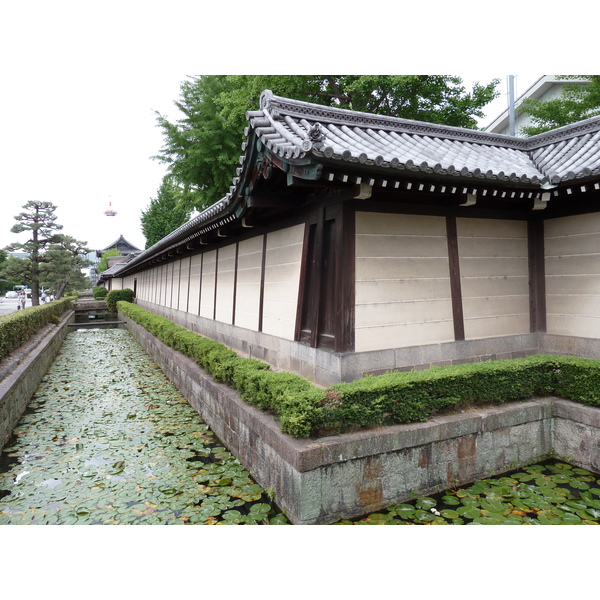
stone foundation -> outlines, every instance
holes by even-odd
[[[2,449],[25,410],[40,381],[54,360],[69,330],[68,325],[74,317],[74,311],[69,311],[62,316],[59,325],[48,325],[31,338],[28,342],[18,349],[0,365],[0,450]]]
[[[294,524],[325,524],[375,511],[420,495],[429,494],[536,462],[553,454],[575,465],[600,472],[600,409],[554,398],[546,398],[437,417],[425,423],[383,427],[319,439],[299,440],[282,433],[274,419],[241,400],[234,390],[215,382],[191,360],[168,347],[128,318],[124,317],[128,328],[229,449],[252,474],[260,485],[274,490],[277,502]]]
[[[468,362],[517,358],[538,353],[538,334],[526,334],[442,343],[376,351],[339,353],[310,347],[300,343],[194,315],[186,312],[160,306],[140,300],[135,301],[140,307],[166,318],[178,325],[222,343],[243,355],[253,357],[268,363],[277,369],[294,372],[320,385],[328,386],[344,381],[351,381],[370,374],[376,375],[395,370],[418,370],[427,368]]]

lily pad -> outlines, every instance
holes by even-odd
[[[391,507],[391,512],[403,519],[410,519],[414,518],[414,513],[415,515],[416,510],[415,506],[408,504],[401,504]]]
[[[415,502],[415,506],[419,509],[428,510],[436,506],[438,502],[434,498],[428,497],[419,497]]]
[[[457,509],[456,512],[462,517],[468,519],[475,519],[481,515],[481,510],[473,506],[464,506]]]
[[[452,496],[446,495],[441,498],[442,503],[443,503],[450,506],[459,505],[461,504],[461,500],[455,496]]]

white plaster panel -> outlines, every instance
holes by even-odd
[[[544,223],[545,232],[547,329],[549,333],[560,335],[571,335],[589,338],[600,338],[600,215],[596,213],[548,220]]]
[[[510,335],[524,334],[529,332],[529,284],[527,224],[523,221],[477,219],[458,218],[457,223],[458,244],[465,333],[466,339],[472,339]]]
[[[574,294],[558,294],[551,297],[551,308],[550,312],[554,314],[560,314],[584,317],[596,317],[600,316],[600,304],[598,296],[589,296]]]
[[[515,296],[489,296],[463,299],[463,310],[465,315],[476,315],[476,318],[493,316],[495,317],[520,315],[529,317],[529,300],[528,296],[520,295]],[[469,320],[468,316],[465,320]]]
[[[600,338],[600,318],[594,318],[587,316],[565,315],[549,313],[547,316],[547,326],[548,332],[557,335],[573,336],[587,338]]]
[[[589,295],[600,296],[600,277],[591,277],[588,275],[582,275],[574,274],[572,275],[547,275],[546,280],[546,291],[548,295],[559,294],[571,294],[575,291],[580,294]]]
[[[402,235],[414,236],[416,235],[445,236],[445,219],[442,217],[425,217],[418,215],[408,215],[381,213],[360,212],[356,214],[356,235],[366,234],[370,235],[375,233],[379,234]]]
[[[454,326],[452,320],[438,322],[422,323],[410,323],[364,328],[358,328],[355,333],[355,344],[357,352],[374,351],[389,348],[398,348],[454,341]]]
[[[357,351],[365,351],[449,341],[454,338],[445,218],[413,215],[396,215],[359,212],[356,216],[356,280],[355,341]]]
[[[179,302],[179,281],[181,265],[181,260],[178,260],[172,263],[171,280],[171,284],[172,288],[171,293],[171,308],[177,309]]]
[[[235,269],[235,261],[236,245],[234,244],[220,249],[218,255],[217,295],[216,296],[216,320],[231,324],[233,321],[233,305],[234,291]]]
[[[396,280],[422,278],[449,278],[449,267],[447,257],[436,257],[382,258],[362,257],[356,256],[356,280]]]
[[[447,243],[445,235],[436,236],[377,234],[359,234],[356,240],[356,255],[360,257],[396,257],[400,258],[415,257],[421,258],[426,257],[447,257]]]
[[[179,287],[179,299],[178,310],[187,312],[188,304],[188,299],[190,272],[190,257],[186,257],[181,260],[180,264]]]
[[[267,234],[264,283],[263,320],[263,332],[288,339],[294,339],[303,238],[304,234],[304,225],[300,225]]]
[[[200,307],[200,316],[213,319],[214,313],[214,302],[215,278],[216,250],[204,253],[204,259],[202,271],[202,283]]]
[[[578,255],[597,255],[600,248],[600,232],[594,233],[587,233],[572,235],[564,235],[557,237],[547,237],[545,241],[545,254],[547,258],[552,258],[566,256],[572,254],[575,246]]]
[[[253,330],[258,330],[261,271],[262,257],[263,235],[239,243],[238,260],[238,268],[236,290],[236,304],[235,325]]]
[[[166,292],[167,292],[166,275],[167,265],[161,265],[159,268],[157,284],[158,288],[158,301],[157,303],[161,306],[165,306]]]
[[[477,277],[483,279],[491,275],[512,276],[528,276],[528,260],[526,256],[520,257],[492,257],[488,256],[480,257],[473,257],[463,256],[461,251],[460,240],[459,243],[460,265],[461,277]]]
[[[173,291],[173,271],[174,263],[172,262],[165,265],[164,278],[165,276],[165,300],[164,305],[169,308],[172,307]]]
[[[600,254],[590,255],[582,255],[572,254],[558,257],[550,257],[546,259],[546,273],[550,275],[569,275],[574,274],[591,275],[595,276],[600,275]],[[572,242],[574,249],[576,245],[576,237]]]
[[[524,274],[519,276],[461,277],[461,285],[463,297],[468,298],[482,296],[512,296],[519,295],[528,296],[529,290],[529,278]]]
[[[358,281],[356,285],[356,304],[361,304],[398,301],[400,299],[406,301],[428,299],[450,299],[451,295],[449,282],[448,278],[432,279],[420,278],[422,279],[384,280]]]
[[[469,237],[460,236],[460,248],[461,256],[465,257],[484,258],[511,258],[527,256],[527,238],[495,238],[482,236],[481,238]]]
[[[198,254],[191,257],[190,285],[189,286],[189,299],[188,312],[195,315],[199,315],[200,275],[202,259],[202,255]]]
[[[472,339],[512,335],[520,335],[529,332],[530,322],[529,312],[525,315],[505,315],[494,317],[465,319],[465,338]]]
[[[544,221],[544,230],[546,240],[567,235],[570,236],[590,233],[594,234],[600,232],[600,213],[585,214],[566,217],[555,219],[551,219]]]
[[[394,325],[412,323],[424,323],[452,319],[452,308],[450,300],[434,300],[425,299],[418,301],[401,301],[390,303],[364,304],[356,307],[356,328],[364,327]]]

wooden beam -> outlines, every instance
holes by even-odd
[[[259,301],[258,327],[258,331],[262,333],[263,327],[263,313],[264,297],[265,275],[266,262],[267,240],[267,233],[263,234],[262,246],[261,267],[260,278]]]
[[[544,220],[528,221],[528,254],[530,321],[530,332],[534,333],[539,332],[546,332],[547,328],[546,311],[545,266],[544,231]]]
[[[452,307],[455,341],[465,340],[463,307],[459,260],[458,239],[457,230],[456,217],[449,215],[446,219],[447,241],[448,248],[450,280]]]
[[[281,207],[289,207],[298,206],[304,203],[305,196],[294,193],[287,193],[283,192],[271,193],[263,192],[261,193],[254,193],[246,197],[247,206],[250,207],[260,208]]]

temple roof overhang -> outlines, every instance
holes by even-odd
[[[383,199],[397,198],[393,192],[401,189],[403,197],[418,203],[431,198],[440,205],[469,207],[483,201],[494,207],[511,206],[530,211],[544,210],[554,198],[569,203],[575,197],[596,196],[600,188],[600,116],[528,138],[521,138],[323,106],[276,96],[267,90],[261,94],[260,110],[246,112],[248,123],[238,169],[228,192],[217,202],[123,266],[117,276],[122,276],[197,249],[215,239],[226,237],[228,231],[253,226],[267,218],[288,215],[307,200],[307,187],[315,190],[348,189],[350,198],[370,198],[374,191]]]

